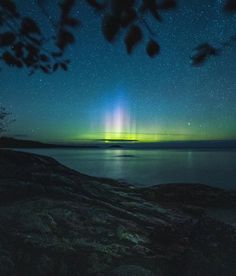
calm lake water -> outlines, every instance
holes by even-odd
[[[191,183],[201,183],[211,185],[216,187],[231,188],[236,188],[236,150],[229,150],[225,151],[221,150],[216,151],[214,150],[175,150],[171,149],[167,150],[163,149],[146,150],[138,149],[51,149],[32,149],[28,150],[24,149],[26,151],[53,157],[65,165],[78,171],[92,176],[105,177],[127,182],[140,186],[145,186],[166,183],[186,182]]]

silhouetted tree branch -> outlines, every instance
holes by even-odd
[[[226,48],[230,48],[236,45],[236,36],[231,36],[227,41],[220,43],[220,45],[219,47],[215,47],[206,42],[206,43],[201,44],[197,47],[195,48],[192,56],[190,56],[192,64],[195,66],[199,66],[202,65],[211,57],[217,56],[221,54]]]
[[[219,47],[215,47],[206,42],[201,44],[197,47],[194,50],[194,54],[190,57],[193,65],[197,66],[202,65],[207,61],[210,57],[217,56],[222,53],[225,49],[236,45],[236,35],[235,35],[233,36],[232,36],[227,40],[221,43]],[[224,6],[224,12],[228,14],[232,14],[236,12],[236,0],[226,0]]]
[[[40,70],[47,74],[55,71],[60,68],[67,70],[69,60],[64,58],[65,50],[67,46],[75,41],[75,38],[71,31],[71,29],[79,26],[79,21],[76,19],[70,16],[71,11],[75,3],[73,0],[66,0],[59,4],[60,12],[57,24],[54,25],[54,33],[48,38],[45,37],[44,32],[36,21],[29,17],[22,15],[15,4],[12,0],[0,0],[0,57],[3,62],[9,66],[20,68],[26,67],[31,74],[38,70]],[[48,18],[48,15],[39,0],[39,6],[43,12]],[[50,22],[52,22],[49,17]]]
[[[156,35],[148,23],[147,19],[150,17],[160,23],[162,20],[161,12],[164,10],[176,9],[177,4],[175,0],[165,0],[161,1],[151,0],[136,1],[132,0],[113,0],[100,2],[95,0],[87,0],[88,4],[94,8],[98,12],[102,14],[101,19],[102,31],[106,40],[110,42],[114,41],[118,35],[124,35],[124,40],[128,54],[131,54],[136,46],[143,41],[146,45],[146,52],[151,57],[155,57],[160,52],[160,47],[156,39]]]
[[[66,49],[77,40],[73,30],[80,26],[80,21],[72,15],[72,11],[76,4],[76,0],[61,0],[58,4],[58,16],[53,20],[43,0],[37,0],[38,6],[43,16],[45,16],[53,32],[48,38],[45,34],[46,33],[33,18],[24,16],[18,8],[13,0],[0,0],[0,60],[9,66],[19,68],[27,68],[30,74],[39,70],[45,73],[51,73],[60,69],[67,70],[70,60],[65,58]],[[93,8],[97,15],[100,15],[102,31],[105,38],[108,42],[113,43],[118,36],[122,36],[128,53],[131,54],[139,43],[145,43],[146,47],[146,52],[150,57],[154,57],[160,53],[160,47],[155,32],[149,24],[149,20],[156,20],[158,24],[163,21],[162,12],[168,10],[176,9],[177,5],[177,0],[84,0],[84,4]],[[196,48],[191,56],[192,65],[202,65],[209,57],[218,55],[227,47],[236,41],[234,36],[217,48],[207,43],[203,43]],[[232,13],[236,12],[236,0],[226,0],[224,7],[225,13]]]

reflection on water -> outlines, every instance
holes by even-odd
[[[167,150],[115,149],[32,149],[30,150],[23,150],[54,157],[59,161],[64,164],[83,173],[95,176],[111,178],[129,182],[141,186],[153,185],[163,183],[184,182],[209,184],[217,187],[232,188],[236,188],[236,151],[215,151]]]

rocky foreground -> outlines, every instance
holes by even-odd
[[[122,276],[127,275],[162,275],[201,276],[222,275],[226,276],[236,275],[236,227],[234,214],[236,214],[236,192],[217,189],[202,185],[173,184],[156,186],[148,188],[136,188],[132,186],[123,185],[111,180],[89,177],[67,168],[51,158],[5,150],[0,150],[0,275],[32,275],[36,276],[59,275],[117,275]]]

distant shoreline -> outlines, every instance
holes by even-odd
[[[17,139],[8,137],[0,137],[0,148],[32,148],[51,149],[55,148],[60,149],[146,149],[153,150],[155,149],[176,150],[180,149],[181,150],[187,149],[192,150],[228,150],[226,149],[236,150],[236,140],[209,141],[190,141],[182,142],[184,141],[166,142],[146,143],[136,142],[132,142],[128,143],[127,141],[122,142],[96,143],[71,144],[67,144],[45,143],[36,141],[26,140]]]

